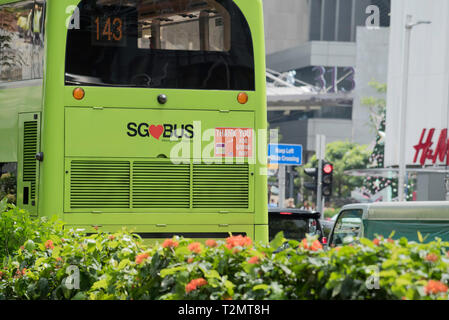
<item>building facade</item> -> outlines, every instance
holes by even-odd
[[[301,143],[306,149],[306,157],[315,153],[315,135],[325,134],[327,143],[338,140],[346,140],[369,145],[375,140],[376,133],[369,128],[369,109],[361,103],[365,97],[380,96],[369,84],[373,80],[384,84],[387,78],[390,0],[264,0],[267,60],[268,69],[283,74],[293,71],[296,80],[295,86],[308,86],[312,94],[285,101],[280,97],[269,98],[269,113],[268,120],[272,128],[279,128],[284,143]],[[372,12],[367,9],[374,4],[379,10],[379,28],[366,29],[366,22]],[[274,81],[273,86],[278,86]]]
[[[395,0],[392,4],[392,9],[388,77],[387,112],[387,121],[385,151],[385,165],[389,167],[397,167],[399,163],[400,150],[398,144],[400,140],[400,125],[403,92],[406,92],[405,112],[406,117],[405,138],[405,160],[408,172],[416,172],[418,179],[418,200],[443,200],[447,198],[445,180],[449,163],[449,143],[448,139],[449,115],[449,41],[447,35],[449,31],[449,2],[445,0],[435,0],[430,3],[422,0]],[[405,48],[406,24],[406,15],[411,15],[411,22],[422,21],[428,21],[431,23],[414,26],[411,31],[409,48]],[[408,74],[405,73],[403,63],[406,51],[409,52]],[[407,77],[408,83],[404,91],[404,81]]]

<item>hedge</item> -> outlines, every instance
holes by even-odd
[[[449,261],[448,252],[449,244],[437,240],[428,244],[409,242],[404,238],[397,240],[378,238],[373,240],[361,239],[352,245],[325,250],[315,238],[309,238],[298,241],[284,239],[281,232],[269,245],[252,242],[248,237],[232,236],[222,241],[209,240],[204,243],[177,237],[167,239],[162,243],[147,248],[138,236],[126,231],[110,234],[100,232],[89,236],[78,230],[59,230],[60,222],[47,222],[55,225],[55,232],[47,235],[48,225],[43,222],[45,238],[35,237],[27,240],[13,252],[3,258],[0,271],[0,299],[121,299],[125,300],[152,299],[202,299],[222,300],[277,299],[448,299]],[[0,224],[7,222],[12,216],[2,214]],[[10,205],[6,212],[18,210]],[[16,220],[14,229],[20,226]]]

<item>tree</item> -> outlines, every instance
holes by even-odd
[[[386,123],[386,101],[384,97],[379,98],[373,97],[368,97],[363,99],[362,98],[362,103],[368,107],[370,111],[370,119],[369,124],[370,126],[376,134],[376,143],[369,158],[369,168],[384,168],[385,139]],[[374,176],[369,176],[364,180],[362,191],[372,196],[386,188],[392,187],[391,188],[392,199],[398,196],[397,179]],[[387,85],[373,81],[369,83],[380,94],[385,94],[387,89]],[[408,184],[407,200],[412,200],[413,196],[414,187],[416,183],[415,178],[412,178]]]

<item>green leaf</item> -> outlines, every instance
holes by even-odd
[[[268,290],[269,288],[270,287],[266,284],[260,284],[253,287],[253,289],[254,291],[259,290]]]
[[[276,249],[283,245],[283,243],[287,240],[284,238],[284,234],[281,230],[270,243],[270,247],[274,249]]]
[[[397,286],[405,287],[410,285],[413,283],[410,280],[402,277],[397,279],[396,280],[395,282]]]
[[[394,270],[386,270],[384,271],[380,271],[379,276],[383,278],[389,277],[394,278],[396,278],[398,275],[396,271]]]
[[[35,263],[35,267],[38,267],[47,259],[43,257],[39,258],[38,258]]]
[[[92,289],[92,290],[101,289],[105,289],[107,286],[107,281],[106,279],[102,279],[98,281],[93,284]]]
[[[376,247],[375,246],[374,243],[370,240],[365,238],[361,238],[360,240],[359,238],[360,243],[365,246],[372,248]]]
[[[163,278],[169,275],[171,275],[177,273],[177,272],[185,270],[187,268],[184,266],[180,266],[178,267],[170,268],[161,270],[160,272],[160,276]]]
[[[190,250],[185,246],[181,246],[175,249],[175,254],[178,256],[186,256],[191,254]]]
[[[35,244],[33,240],[27,240],[25,243],[24,248],[25,246],[25,249],[31,252],[32,251],[35,249]]]
[[[418,239],[420,243],[423,243],[424,241],[422,234],[418,231],[417,230]]]
[[[87,298],[86,294],[82,292],[78,292],[71,300],[86,300]]]
[[[221,279],[220,274],[215,270],[210,270],[204,274],[208,278],[213,279],[211,278]],[[203,271],[204,273],[204,270]]]
[[[125,259],[121,261],[118,266],[118,270],[121,270],[128,266],[131,262],[129,259]]]

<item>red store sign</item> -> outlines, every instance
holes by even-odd
[[[430,129],[423,129],[420,139],[418,144],[414,146],[415,152],[413,163],[419,163],[425,166],[426,160],[430,160],[434,165],[438,161],[449,165],[449,150],[448,129],[442,129],[439,136],[438,141],[434,148],[434,139],[436,128]]]

